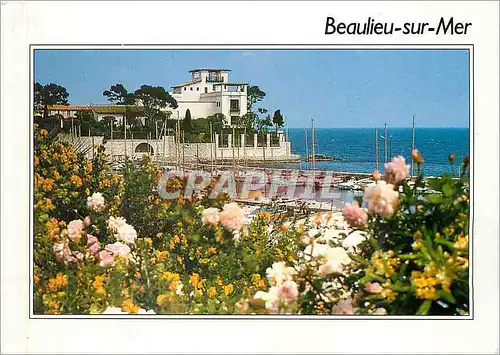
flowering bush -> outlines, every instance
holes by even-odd
[[[90,161],[67,146],[47,137],[48,133],[42,130],[35,136],[35,175],[34,298],[34,313],[59,314],[114,314],[123,312],[144,314],[233,313],[245,311],[243,300],[259,290],[266,288],[265,273],[267,266],[274,260],[293,260],[299,241],[297,231],[278,229],[279,242],[269,245],[268,232],[271,216],[263,213],[250,224],[246,223],[244,210],[234,202],[230,203],[223,194],[216,199],[208,199],[213,183],[200,193],[189,198],[183,195],[186,180],[178,177],[169,178],[164,189],[182,192],[173,201],[160,198],[158,188],[159,172],[148,159],[138,162],[128,161],[121,176],[112,174],[106,164],[103,150],[99,149],[94,160]],[[54,175],[59,176],[58,182],[45,189],[43,183]],[[59,153],[64,151],[66,161],[59,165]],[[58,202],[52,204],[44,203],[49,198]],[[81,166],[94,169],[81,170]]]
[[[280,282],[275,282],[267,292],[259,292],[255,294],[251,303],[255,309],[263,309],[269,313],[298,312],[304,314],[369,314],[373,315],[394,314],[406,315],[411,314],[464,315],[469,313],[468,223],[469,197],[467,172],[469,159],[464,160],[461,177],[453,180],[449,174],[425,181],[420,174],[414,182],[407,179],[407,167],[402,157],[398,157],[386,166],[385,181],[380,181],[379,172],[374,174],[375,183],[365,188],[364,197],[345,206],[344,217],[352,228],[344,240],[326,238],[327,230],[320,231],[312,238],[304,238],[307,245],[303,250],[302,257],[292,264],[294,272],[285,272],[286,266],[274,264],[273,269],[282,270],[272,275],[273,280],[287,279],[287,292],[279,292]],[[423,160],[419,153],[415,151],[414,158],[419,167]],[[356,243],[345,243],[354,235]],[[364,201],[366,209],[360,208]]]
[[[465,172],[458,181],[447,175],[426,181],[420,176],[414,181],[408,178],[408,170],[403,158],[397,157],[386,166],[383,182],[380,173],[374,174],[374,183],[366,187],[363,198],[346,205],[343,213],[309,213],[306,208],[301,213],[304,217],[276,211],[273,205],[248,222],[244,208],[221,193],[212,198],[216,181],[212,181],[201,191],[188,195],[186,187],[193,183],[185,176],[172,176],[160,183],[163,174],[146,158],[140,161],[127,161],[119,176],[107,167],[103,147],[97,147],[94,158],[89,160],[45,131],[35,129],[34,174],[34,312],[38,314],[242,314],[265,313],[330,314],[466,314],[468,310],[468,184]],[[168,191],[173,197],[167,200],[161,196]],[[413,155],[419,165],[423,160],[421,156]]]

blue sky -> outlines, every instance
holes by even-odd
[[[70,104],[100,104],[107,102],[101,93],[115,83],[122,83],[131,92],[144,84],[164,87],[170,91],[170,86],[191,80],[189,70],[196,68],[231,68],[230,80],[258,85],[268,96],[258,105],[273,111],[280,108],[286,118],[289,127],[309,127],[310,118],[314,116],[316,127],[366,127],[383,126],[384,122],[393,127],[410,127],[413,114],[419,127],[468,127],[469,117],[469,84],[468,51],[463,50],[192,50],[35,50],[35,80],[43,84],[54,82],[67,88]]]

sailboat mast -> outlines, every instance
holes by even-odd
[[[387,151],[388,146],[388,142],[387,127],[387,123],[384,123],[384,137],[385,137],[384,141],[384,145],[385,163],[389,162],[388,161],[388,149]]]
[[[311,145],[312,164],[312,170],[315,170],[315,139],[314,122],[314,118],[311,118],[311,124],[312,128],[311,139],[312,140]]]
[[[375,154],[376,170],[379,170],[379,162],[378,139],[378,128],[375,128]]]
[[[306,169],[309,161],[308,146],[308,140],[307,129],[304,129],[305,142],[305,146],[306,162]]]
[[[412,124],[412,155],[415,148],[415,115],[413,115]],[[411,174],[413,177],[414,173],[414,163],[412,158],[411,160]]]

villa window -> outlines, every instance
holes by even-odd
[[[205,93],[208,93],[208,89],[206,86],[204,89]]]
[[[213,86],[213,90],[215,93],[216,89],[216,86],[214,84]]]
[[[184,87],[184,91],[186,91],[186,87]]]
[[[199,91],[199,87],[197,87],[197,91]]]
[[[239,100],[230,100],[230,110],[233,111],[239,111]]]
[[[194,90],[192,89],[194,88],[190,87],[190,91]]]

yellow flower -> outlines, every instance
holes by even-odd
[[[455,242],[454,246],[456,249],[463,250],[467,248],[468,246],[468,235],[464,237],[461,237],[463,236],[458,237],[457,241]]]
[[[86,164],[85,168],[86,172],[87,173],[91,173],[93,169],[92,163],[89,161],[87,161]]]
[[[223,286],[224,293],[228,296],[233,292],[234,288],[235,287],[231,284],[230,284]]]
[[[70,179],[71,183],[77,186],[78,187],[80,187],[82,184],[82,180],[79,176],[75,175],[72,175]]]
[[[166,272],[165,272],[161,274],[160,277],[161,280],[165,280],[169,282],[173,282],[181,280],[180,279],[180,275],[176,273]]]
[[[43,137],[47,136],[48,132],[46,129],[41,129],[40,131],[40,135]]]
[[[46,222],[45,226],[48,234],[51,238],[58,234],[60,230],[59,227],[59,223],[57,219],[53,218]]]
[[[157,296],[156,302],[159,307],[162,307],[167,306],[170,301],[170,299],[174,297],[174,294],[170,293],[171,294],[161,294]]]
[[[200,274],[194,273],[190,276],[189,281],[189,282],[192,286],[196,288],[200,282],[199,275]]]
[[[103,286],[103,284],[105,277],[104,275],[100,275],[96,276],[94,281],[92,284],[92,285],[95,290],[96,294],[101,295],[106,295],[106,292]]]
[[[122,310],[130,314],[136,314],[139,312],[140,308],[134,304],[133,300],[129,298],[129,299],[124,300],[122,304]]]
[[[208,289],[208,293],[209,297],[213,297],[215,296],[217,292],[215,287],[211,286],[213,287],[209,287]]]
[[[216,253],[216,251],[217,251],[215,247],[209,247],[208,249],[208,253],[211,255]]]

